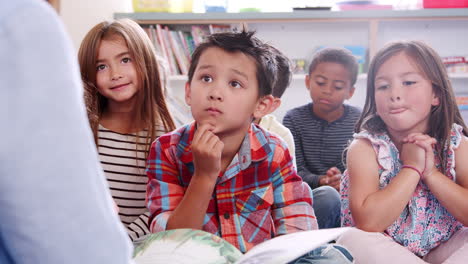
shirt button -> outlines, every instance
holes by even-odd
[[[227,219],[231,218],[230,217],[229,213],[227,212],[224,213],[224,218]]]

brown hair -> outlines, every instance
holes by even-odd
[[[81,75],[85,92],[84,96],[89,120],[94,136],[97,143],[97,132],[100,118],[107,106],[107,99],[98,92],[96,83],[97,65],[96,63],[100,44],[103,39],[110,39],[114,37],[119,36],[125,40],[134,63],[138,78],[138,82],[141,86],[137,96],[137,109],[134,120],[135,124],[143,124],[148,131],[148,135],[145,141],[150,144],[156,137],[156,133],[157,125],[162,123],[166,131],[172,131],[175,127],[173,120],[169,112],[165,99],[164,90],[156,57],[153,46],[149,38],[143,29],[135,22],[129,19],[122,19],[111,22],[102,22],[93,27],[87,34],[81,43],[78,56],[81,70]],[[145,150],[148,154],[149,149]]]
[[[222,49],[227,52],[240,52],[253,58],[256,64],[256,75],[258,83],[259,91],[260,96],[268,95],[272,94],[273,87],[275,83],[277,71],[275,54],[273,52],[270,45],[263,43],[261,40],[254,36],[255,32],[242,30],[241,32],[230,32],[216,33],[208,36],[206,40],[197,47],[192,55],[191,64],[188,73],[188,82],[191,83],[194,74],[199,62],[200,57],[208,48],[217,47]]]
[[[429,46],[423,42],[415,41],[400,41],[388,44],[377,53],[372,60],[369,68],[367,82],[367,93],[363,111],[359,119],[356,124],[355,131],[359,132],[363,130],[367,130],[371,132],[381,132],[386,131],[386,127],[384,123],[376,113],[375,90],[375,81],[376,75],[381,66],[390,58],[402,52],[410,58],[417,64],[420,70],[424,75],[432,84],[432,88],[434,92],[439,99],[439,105],[432,107],[429,120],[429,126],[428,135],[435,138],[442,148],[448,144],[453,122],[463,127],[463,132],[467,137],[468,133],[467,128],[462,118],[456,103],[454,93],[445,67],[439,55]],[[443,165],[447,162],[445,157],[440,157]]]
[[[276,80],[275,81],[272,90],[272,95],[277,98],[281,98],[285,91],[289,86],[291,82],[292,78],[292,66],[291,62],[287,56],[277,49],[271,46],[270,47],[275,56],[277,68]]]

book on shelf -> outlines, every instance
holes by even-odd
[[[181,41],[177,32],[175,31],[169,31],[168,29],[168,35],[173,53],[177,63],[179,71],[181,74],[186,75],[188,74],[188,70],[190,62],[189,58],[186,57]]]
[[[158,40],[158,39],[155,26],[154,25],[150,25],[150,27],[145,29],[147,29],[147,32],[155,48],[156,53],[160,56],[163,56],[164,51],[163,50]]]
[[[443,62],[446,67],[448,73],[456,73],[454,74],[463,73],[467,73],[468,75],[468,56],[448,56],[446,57],[442,57]]]
[[[229,32],[231,31],[231,27],[230,25],[218,24],[211,24],[208,26],[210,34],[221,33],[225,32]]]
[[[301,58],[296,58],[298,59],[292,59],[292,72],[295,74],[306,74],[307,72],[307,62],[306,60]]]
[[[169,72],[172,75],[187,75],[190,64],[191,56],[197,46],[204,41],[207,36],[213,33],[223,32],[227,32],[231,30],[230,25],[219,25],[215,24],[205,25],[192,25],[188,28],[178,27],[173,25],[171,26],[156,24],[144,28],[153,43],[156,53],[164,60],[168,66]]]
[[[192,34],[195,45],[196,46],[197,46],[201,43],[204,42],[205,38],[210,34],[209,27],[204,25],[192,25],[191,28],[191,34]]]
[[[163,30],[161,26],[162,25],[157,24],[156,26],[155,24],[156,30],[156,34],[158,43],[161,48],[161,53],[163,58],[168,66],[168,71],[169,69],[170,74],[173,74],[174,67],[173,67],[169,52],[168,51],[169,49],[167,45],[167,41],[165,39]]]
[[[166,25],[162,30],[163,41],[165,44],[166,51],[168,56],[169,64],[171,70],[171,74],[181,74],[181,71],[176,60],[176,59],[173,47],[171,43],[170,37],[170,33],[169,29]]]
[[[134,256],[134,260],[136,264],[172,263],[222,263],[245,264],[252,263],[275,264],[282,264],[294,260],[324,244],[336,239],[342,234],[350,229],[349,227],[304,231],[278,236],[257,245],[244,254],[243,254],[235,247],[223,239],[205,231],[189,229],[177,229],[160,232],[149,235],[142,244],[135,249]]]
[[[468,96],[456,96],[456,102],[458,106],[459,109],[462,110],[468,110]]]
[[[345,45],[344,48],[349,50],[355,56],[358,63],[359,68],[358,71],[359,74],[363,73],[367,71],[367,69],[365,69],[366,64],[366,60],[367,50],[365,46],[353,45]]]

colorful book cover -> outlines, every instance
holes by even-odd
[[[293,68],[292,70],[294,74],[306,74],[307,72],[307,66],[308,68],[307,61],[304,59],[292,59]]]
[[[344,48],[349,50],[356,58],[359,66],[359,70],[358,72],[359,74],[365,72],[364,65],[365,67],[366,59],[366,54],[367,50],[366,47],[362,46],[351,45],[348,45],[344,46]]]
[[[468,110],[468,96],[456,96],[456,102],[460,110]]]

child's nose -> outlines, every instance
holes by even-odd
[[[322,93],[331,94],[333,89],[332,85],[324,85],[322,91],[324,92]]]
[[[222,101],[222,97],[220,95],[212,94],[210,96],[209,94],[209,99],[212,100]]]
[[[401,87],[392,87],[391,89],[390,100],[393,102],[402,100],[401,99],[401,95],[402,91]]]
[[[116,70],[115,68],[111,70],[111,79],[114,80],[120,80],[118,79],[122,78],[122,74],[121,73],[117,68]]]
[[[209,99],[210,100],[223,101],[223,97],[219,88],[212,88],[209,93],[208,95]]]
[[[399,96],[391,96],[391,98],[390,98],[392,102],[399,101],[400,101],[401,97]]]

